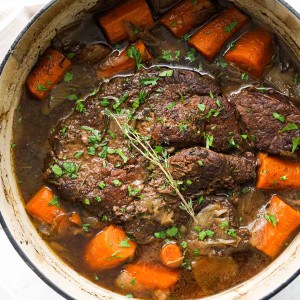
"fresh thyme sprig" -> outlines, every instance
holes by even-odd
[[[163,151],[161,156],[153,149],[148,140],[137,132],[134,128],[130,126],[127,122],[121,125],[117,118],[115,114],[108,109],[106,109],[105,112],[107,116],[113,118],[125,136],[129,141],[133,147],[147,159],[161,170],[170,185],[174,190],[181,200],[181,206],[180,204],[181,209],[185,210],[193,219],[197,224],[198,222],[196,218],[195,219],[195,214],[192,206],[192,202],[187,202],[180,191],[178,187],[178,183],[174,179],[169,170],[169,163],[167,151]]]

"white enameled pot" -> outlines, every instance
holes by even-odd
[[[28,265],[50,286],[67,299],[89,300],[102,299],[122,299],[123,297],[106,290],[94,284],[78,274],[55,255],[38,234],[24,208],[17,185],[10,144],[12,140],[12,127],[14,114],[19,101],[22,89],[26,76],[36,61],[40,53],[48,47],[51,40],[59,29],[73,22],[84,18],[88,9],[101,2],[107,4],[108,0],[55,0],[46,5],[30,22],[11,47],[0,67],[0,220],[2,226],[16,250]],[[250,300],[265,299],[269,298],[293,280],[300,272],[300,233],[282,254],[278,258],[259,274],[247,281],[241,284],[223,292],[205,299],[231,300],[236,299]],[[234,0],[233,2],[248,13],[266,24],[283,39],[294,53],[300,60],[300,16],[289,6],[284,1],[268,0]]]

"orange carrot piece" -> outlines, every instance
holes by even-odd
[[[128,50],[130,46],[123,51],[119,54],[114,53],[113,55],[109,56],[107,60],[102,64],[98,67],[97,74],[99,79],[105,78],[109,78],[113,76],[122,72],[124,72],[134,68],[136,64],[135,59],[132,58],[128,56]],[[135,49],[139,51],[142,59],[142,62],[146,62],[151,60],[152,58],[146,47],[142,41],[138,41],[133,45]]]
[[[171,31],[178,38],[184,35],[194,27],[201,24],[208,19],[212,11],[214,11],[214,7],[212,3],[208,0],[200,0],[196,1],[188,0],[184,0],[162,16],[159,21]]]
[[[269,156],[263,153],[259,153],[258,156],[259,163],[260,165],[258,171],[258,178],[256,186],[259,189],[281,189],[296,188],[300,188],[300,162],[295,162],[275,157]]]
[[[53,192],[47,187],[43,186],[33,197],[26,205],[26,209],[28,213],[32,216],[45,222],[49,224],[53,224],[54,221],[57,217],[65,212],[63,208],[60,208],[56,205],[51,205],[51,201],[53,200],[54,196]]]
[[[210,22],[204,26],[189,39],[189,44],[193,46],[209,60],[211,60],[219,51],[222,47],[233,35],[236,32],[242,27],[249,21],[249,17],[237,9],[232,7],[224,11],[218,16]]]
[[[92,270],[97,271],[113,268],[129,259],[134,255],[136,248],[136,243],[132,241],[127,237],[125,232],[120,228],[111,224],[99,233],[87,244],[84,255],[84,260],[88,268]]]
[[[263,252],[270,257],[274,257],[278,255],[283,247],[286,241],[290,236],[294,232],[295,232],[300,225],[300,212],[293,208],[287,204],[277,196],[273,196],[270,202],[269,207],[266,211],[267,214],[272,216],[272,217],[276,218],[276,223],[275,227],[272,223],[265,220],[265,215],[262,217],[264,218],[259,226],[255,226],[253,231],[251,233],[251,237],[250,241],[252,245]]]
[[[162,263],[166,266],[172,268],[179,268],[183,261],[183,257],[182,252],[180,248],[177,244],[170,243],[163,246],[163,248],[161,250],[160,255]]]
[[[80,215],[76,212],[73,212],[71,216],[69,217],[69,221],[74,224],[79,225],[81,225],[82,222],[81,221]]]
[[[224,58],[229,62],[236,64],[241,70],[249,72],[252,75],[256,77],[261,77],[263,73],[265,68],[270,62],[273,54],[272,39],[272,34],[266,30],[262,28],[258,28],[244,34],[237,42],[234,48],[228,50]]]
[[[136,278],[136,281],[143,285],[147,289],[161,289],[163,290],[169,288],[175,284],[179,279],[179,274],[177,270],[171,270],[161,266],[157,265],[152,265],[144,263],[139,263],[135,264],[131,264],[125,267],[125,271],[131,275],[132,277]]]
[[[54,85],[61,79],[66,71],[70,69],[72,63],[65,56],[58,51],[53,49],[47,49],[39,60],[36,65],[31,71],[28,76],[26,80],[26,85],[29,90],[37,99],[42,100],[46,98],[49,94]]]
[[[136,28],[143,27],[151,27],[154,23],[151,12],[146,1],[147,0],[129,0],[115,8],[109,11],[103,15],[99,16],[98,19],[100,25],[104,31],[110,43],[113,44],[117,43],[128,38],[128,34],[124,25],[124,22],[131,22]]]

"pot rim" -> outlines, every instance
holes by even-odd
[[[14,238],[9,229],[0,210],[0,224],[13,247],[18,254],[22,259],[39,278],[61,296],[68,300],[77,300],[72,297],[55,284],[42,273],[33,262],[29,259],[25,253],[17,243]],[[0,76],[1,76],[5,66],[10,57],[10,56],[23,36],[38,18],[54,4],[57,0],[50,0],[33,16],[22,30],[17,36],[4,57],[4,58],[0,65]],[[300,266],[299,269],[293,274],[284,282],[271,292],[262,298],[260,300],[267,300],[274,296],[286,287],[300,275]],[[284,0],[276,0],[289,10],[300,21],[300,12],[296,11],[291,5]]]

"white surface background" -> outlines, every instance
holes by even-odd
[[[16,252],[10,243],[0,226],[0,300],[62,300],[64,299],[49,287],[28,267]],[[43,0],[0,0],[0,63],[5,54],[17,35],[23,28],[28,21],[37,10],[47,1]],[[291,283],[291,284],[278,294],[271,299],[273,300],[300,300],[300,276]],[[285,0],[293,7],[300,12],[300,0]]]

